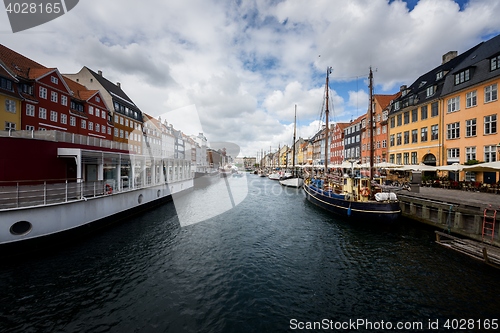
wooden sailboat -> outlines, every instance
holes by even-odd
[[[280,184],[284,186],[299,188],[303,186],[304,183],[302,178],[298,177],[297,173],[295,169],[295,160],[296,132],[296,110],[297,108],[295,104],[294,128],[293,139],[293,147],[292,152],[293,150],[292,163],[292,174],[290,178],[288,178],[280,180]]]
[[[383,192],[383,186],[372,186],[373,178],[373,153],[370,154],[370,177],[365,179],[361,178],[355,178],[353,173],[350,177],[345,177],[340,174],[332,175],[328,173],[328,144],[325,144],[325,169],[323,178],[307,178],[303,187],[308,201],[323,208],[332,213],[343,216],[362,221],[371,222],[376,220],[386,222],[392,222],[398,219],[401,213],[399,202],[395,193],[389,192]],[[373,90],[372,83],[373,75],[370,67],[369,81],[370,83],[370,100],[368,112],[368,122],[370,131],[371,141],[373,143],[373,130],[372,126],[373,118],[373,105],[372,98]],[[327,69],[326,82],[326,107],[325,114],[326,118],[325,139],[325,143],[328,143],[328,105],[329,75],[331,72],[331,67]],[[371,149],[373,149],[373,144],[370,145]]]

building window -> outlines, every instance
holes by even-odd
[[[468,92],[466,95],[466,108],[469,108],[477,105],[477,92],[475,91],[471,91],[473,92]]]
[[[447,149],[447,159],[449,160],[458,161],[460,157],[460,152],[459,148],[449,148],[451,149]]]
[[[412,152],[411,155],[411,164],[415,165],[418,164],[417,152]]]
[[[65,114],[61,114],[60,119],[61,124],[67,124],[67,115]]]
[[[495,134],[496,132],[496,119],[497,119],[496,115],[491,115],[489,116],[485,116],[484,119],[484,134],[486,135],[491,134]]]
[[[429,97],[435,94],[436,90],[436,86],[433,85],[433,86],[428,87],[426,91],[426,97]]]
[[[76,126],[76,117],[72,116],[70,116],[70,125],[72,126]]]
[[[120,129],[120,138],[124,138],[124,131]]]
[[[409,131],[405,131],[404,134],[404,144],[409,144],[410,133]]]
[[[490,146],[485,146],[484,149],[484,161],[487,162],[495,162],[496,160],[496,155],[497,153],[495,144]]]
[[[86,120],[82,119],[81,122],[81,127],[82,129],[86,129]]]
[[[459,73],[455,74],[455,85],[457,85],[467,81],[470,80],[470,69],[465,69],[467,70],[462,71]]]
[[[447,101],[448,107],[447,111],[448,113],[457,111],[460,109],[459,100],[459,96],[456,97],[448,99],[448,103]]]
[[[0,78],[0,88],[10,91],[13,91],[13,82],[10,80],[4,78]]]
[[[421,127],[421,142],[427,142],[428,138],[428,131],[427,127],[423,127],[422,129]]]
[[[474,172],[466,172],[465,175],[465,181],[471,182],[475,182],[476,180],[475,175],[476,177],[476,173]]]
[[[96,132],[100,132],[100,124],[96,123],[95,126],[95,130]]]
[[[89,120],[88,125],[88,129],[89,131],[93,131],[93,122],[90,122]]]
[[[101,129],[101,133],[106,134],[106,126],[104,125],[102,125]]]
[[[6,120],[5,125],[5,131],[15,131],[16,129],[16,124],[11,122],[7,122]]]
[[[118,129],[116,128],[114,128],[114,137],[118,137]]]
[[[394,164],[395,162],[395,158],[394,154],[390,154],[389,157],[389,162]]]
[[[438,102],[435,102],[431,104],[431,117],[435,117],[438,116],[439,112],[438,114]]]
[[[455,122],[447,125],[447,139],[456,139],[460,137],[460,124],[459,122]]]
[[[382,140],[382,148],[387,148],[387,140]]]
[[[412,138],[412,143],[417,143],[418,141],[418,129],[413,129],[411,134]]]
[[[55,84],[58,84],[58,78],[54,76],[51,76],[51,82]]]
[[[422,106],[421,109],[421,120],[424,120],[428,118],[428,111],[427,104],[426,106]]]
[[[108,127],[107,130],[107,134],[110,135],[111,135],[111,127]]]
[[[100,117],[100,109],[96,108],[95,111],[95,113],[96,117]]]
[[[54,122],[57,122],[58,120],[58,116],[56,111],[51,111],[50,114],[50,120]]]
[[[410,121],[410,112],[408,111],[406,112],[404,112],[404,124],[408,124]]]
[[[51,92],[51,101],[57,103],[58,101],[58,96],[57,92]]]
[[[402,164],[401,161],[402,163],[401,158],[401,153],[397,153],[396,156],[396,164],[402,165],[400,164]]]
[[[439,131],[438,129],[438,125],[436,124],[437,125],[432,125],[431,128],[431,140],[438,140],[438,135]]]
[[[406,152],[404,153],[403,154],[403,164],[408,165],[409,163],[409,154],[410,153]]]
[[[390,120],[390,127],[393,128],[395,127],[395,117],[391,117]]]
[[[118,121],[118,117],[116,114],[114,117],[114,123],[118,123],[119,119]]]
[[[34,131],[35,130],[34,126],[30,125],[26,125],[26,130],[30,131]]]
[[[391,147],[395,146],[395,135],[393,134],[391,135],[390,136],[390,145]]]
[[[418,109],[414,109],[413,111],[412,109],[412,122],[417,122],[418,120]]]
[[[106,111],[105,110],[101,110],[101,114],[103,119],[106,119]]]
[[[124,125],[124,118],[122,117],[120,117],[120,125]]]
[[[43,87],[40,87],[39,90],[39,97],[45,99],[47,99],[47,89]]]
[[[88,109],[88,111],[89,115],[93,115],[94,114],[94,110],[93,106],[89,106]]]
[[[397,117],[397,126],[402,126],[402,114],[398,114]]]
[[[396,145],[398,145],[398,146],[402,144],[402,133],[400,132],[401,133],[397,133],[396,138]]]
[[[61,95],[61,105],[66,106],[68,105],[68,101],[67,96],[63,95]]]
[[[12,113],[16,113],[16,104],[14,100],[5,99],[5,110],[8,112]]]
[[[30,104],[26,104],[26,115],[29,116],[34,117],[35,115],[35,106]]]
[[[470,161],[471,160],[476,160],[476,147],[466,147],[466,162]]]
[[[497,84],[493,84],[484,88],[485,92],[485,103],[486,103],[497,100]]]
[[[476,119],[468,119],[470,120],[466,120],[466,137],[471,137],[476,136]]]
[[[382,128],[382,133],[385,134],[387,133],[387,125],[383,125]]]
[[[500,68],[500,63],[499,65],[500,59],[500,55],[498,55],[490,59],[490,70],[493,71],[499,68]]]
[[[39,111],[39,118],[42,119],[46,119],[47,117],[47,110],[45,108],[41,108],[40,106]]]

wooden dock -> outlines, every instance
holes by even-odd
[[[436,243],[448,248],[456,251],[483,262],[493,267],[500,269],[500,248],[481,242],[469,239],[464,239],[439,231],[435,231],[436,235]]]

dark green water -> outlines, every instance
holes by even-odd
[[[203,222],[181,227],[172,203],[114,226],[52,253],[0,266],[0,332],[285,332],[314,321],[331,320],[332,325],[363,319],[379,325],[383,321],[394,325],[392,332],[428,331],[429,321],[438,322],[442,331],[452,332],[459,329],[444,329],[445,320],[474,319],[474,324],[461,331],[478,331],[478,323],[500,318],[500,272],[435,244],[433,229],[404,220],[396,226],[370,226],[367,221],[351,221],[339,220],[307,202],[300,190],[283,188],[276,182],[249,174],[247,198],[233,209]],[[424,330],[395,329],[396,322],[422,323]],[[351,331],[366,331],[367,326],[351,327]],[[197,190],[190,195],[202,195],[204,190]],[[371,331],[389,331],[380,327]]]

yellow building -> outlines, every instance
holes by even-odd
[[[401,85],[400,96],[392,102],[389,118],[389,162],[408,165],[424,164],[433,166],[445,164],[443,128],[444,103],[442,97],[444,83],[450,72],[473,52],[474,48],[457,57],[457,52],[449,52],[443,56],[441,65],[421,76],[409,87]]]
[[[444,164],[450,164],[454,163],[467,164],[479,162],[492,162],[498,160],[497,146],[500,141],[500,135],[498,131],[498,119],[500,108],[500,103],[498,99],[498,87],[500,83],[500,35],[490,40],[482,43],[447,76],[443,90],[444,124],[444,146],[446,154]],[[498,179],[496,172],[475,173],[471,172],[462,172],[460,179],[468,181],[478,181],[488,183],[495,183]]]
[[[0,64],[0,130],[10,131],[11,130],[22,130],[21,116],[22,114],[21,99],[17,90],[17,86],[18,80],[12,75],[2,66]]]

